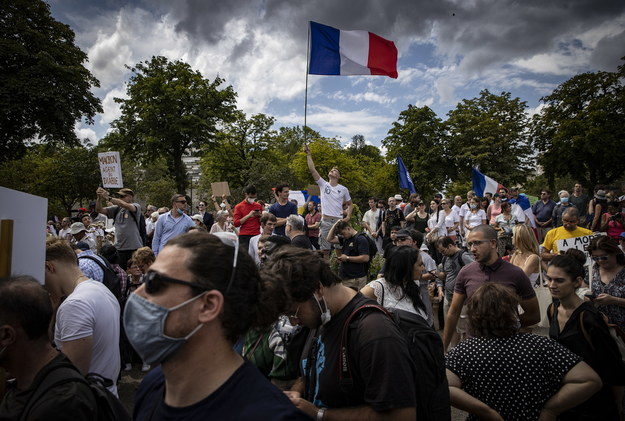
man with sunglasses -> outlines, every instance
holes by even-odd
[[[497,251],[497,231],[488,225],[479,225],[471,230],[467,237],[467,246],[469,250],[475,257],[475,262],[465,265],[457,275],[453,294],[445,325],[443,337],[443,345],[446,351],[455,332],[465,301],[473,295],[477,289],[486,282],[495,282],[512,288],[519,297],[523,313],[519,317],[521,327],[534,325],[540,321],[540,312],[538,300],[529,279],[522,269],[506,261],[502,260]]]
[[[95,208],[97,212],[103,214],[112,219],[115,226],[115,242],[114,246],[117,248],[119,257],[119,264],[124,270],[128,269],[126,264],[133,252],[144,245],[139,228],[140,222],[141,206],[134,202],[134,193],[131,189],[123,188],[114,195],[117,197],[109,197],[109,193],[100,186],[96,191],[97,197]],[[109,202],[113,205],[106,207],[102,206],[103,202]]]
[[[302,376],[287,394],[295,405],[315,420],[366,420],[383,419],[404,421],[416,419],[415,373],[405,340],[391,319],[378,310],[363,311],[354,323],[348,323],[348,318],[353,310],[365,304],[378,304],[360,293],[344,285],[339,277],[333,273],[320,256],[311,251],[289,247],[284,247],[276,252],[263,268],[267,274],[284,273],[289,275],[284,281],[288,297],[292,297],[293,302],[287,314],[292,324],[305,326],[313,330],[302,352],[300,368]],[[347,349],[348,374],[341,374],[343,348]],[[348,335],[343,338],[344,326]]]
[[[165,246],[170,239],[187,232],[188,228],[196,226],[194,222],[185,212],[187,208],[187,203],[185,195],[181,194],[174,194],[171,199],[172,207],[170,211],[159,216],[156,225],[152,242],[152,250],[156,256],[161,249]]]
[[[144,283],[127,300],[124,316],[124,325],[129,341],[142,359],[149,364],[161,363],[143,379],[136,396],[133,419],[138,421],[168,419],[201,420],[304,420],[309,418],[294,407],[283,393],[269,382],[249,361],[245,361],[234,349],[234,343],[251,328],[269,325],[277,319],[281,308],[277,306],[269,288],[270,280],[261,278],[254,262],[248,254],[240,250],[237,234],[224,232],[213,234],[194,232],[173,238],[161,251],[147,272]]]

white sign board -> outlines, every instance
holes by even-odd
[[[290,190],[288,200],[290,201],[294,200],[297,201],[298,212],[301,216],[304,210],[304,205],[306,204],[306,200],[302,191],[300,191]]]
[[[47,199],[18,191],[0,187],[0,219],[14,220],[11,271],[13,275],[30,275],[43,284],[44,279],[45,246],[48,203]]]
[[[599,236],[605,235],[603,232],[594,234],[566,239],[557,240],[557,248],[559,252],[563,252],[567,250],[572,248],[577,249],[585,253],[587,257],[590,257],[588,250],[588,248],[592,239]]]
[[[102,180],[102,186],[105,188],[122,188],[123,186],[120,155],[119,152],[105,152],[103,153],[98,153],[98,160],[99,162]]]

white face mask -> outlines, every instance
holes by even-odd
[[[314,295],[313,296],[314,298],[319,307],[321,314],[321,326],[323,326],[328,323],[331,319],[331,314],[326,302],[325,303],[325,298],[321,297],[321,300]]]
[[[256,199],[254,198],[249,198],[249,197],[246,199],[248,203],[252,204],[254,203]]]

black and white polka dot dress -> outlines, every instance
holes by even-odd
[[[473,338],[463,341],[446,355],[446,367],[461,379],[463,390],[493,408],[507,421],[522,421],[537,420],[544,403],[560,389],[562,377],[574,366],[581,361],[579,357],[550,338],[529,334],[517,334],[504,338]],[[477,417],[470,415],[466,420],[477,420]]]

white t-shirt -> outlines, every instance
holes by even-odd
[[[340,218],[343,218],[343,204],[351,199],[348,189],[344,186],[340,184],[333,186],[321,177],[316,181],[320,189],[322,213],[324,215]]]
[[[480,209],[475,213],[474,213],[470,211],[465,214],[465,217],[464,222],[467,223],[472,228],[482,224],[483,220],[487,219],[486,213],[481,209]]]
[[[381,211],[380,209],[372,210],[370,209],[364,213],[362,220],[363,222],[367,222],[371,228],[372,231],[375,232],[377,227],[377,225]],[[368,231],[367,234],[371,234]]]
[[[468,203],[464,203],[460,208],[460,211],[458,212],[458,216],[462,218],[464,218],[467,212],[470,212],[470,209]]]
[[[372,288],[379,304],[384,307],[390,309],[397,309],[420,315],[425,319],[429,316],[422,310],[417,311],[414,306],[412,300],[407,296],[401,288],[391,285],[382,277],[371,282],[367,286]]]
[[[89,372],[94,372],[113,381],[113,385],[108,389],[117,396],[117,388],[115,384],[120,370],[119,336],[120,332],[120,307],[116,298],[103,283],[90,279],[78,284],[73,291],[63,302],[58,309],[55,327],[55,342],[58,348],[62,350],[62,343],[92,336],[92,354]]]

